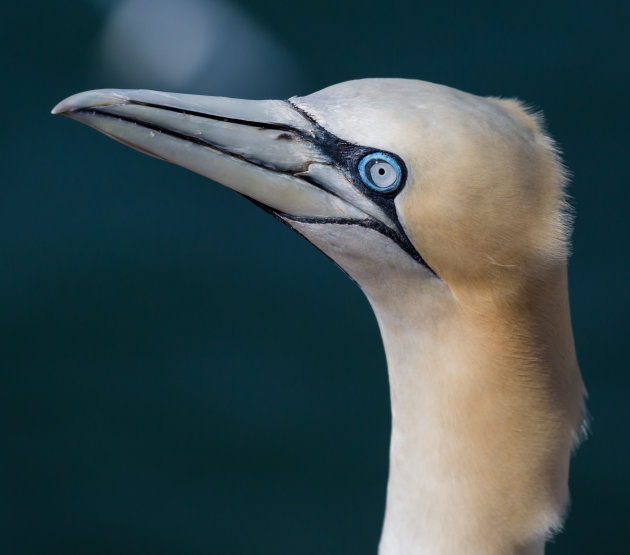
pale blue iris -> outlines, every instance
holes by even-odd
[[[361,178],[365,185],[376,191],[383,192],[390,192],[396,189],[400,186],[402,179],[402,171],[398,162],[390,155],[380,152],[376,152],[365,156],[359,163],[358,169]]]

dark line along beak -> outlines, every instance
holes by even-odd
[[[64,100],[53,109],[54,114],[60,113],[84,123],[137,150],[182,166],[223,184],[279,214],[298,219],[331,220],[382,226],[396,233],[398,227],[382,209],[354,188],[342,171],[318,143],[321,128],[286,102],[277,100],[245,100],[140,90],[97,90],[77,94]]]

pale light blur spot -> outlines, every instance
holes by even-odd
[[[204,62],[213,52],[213,41],[218,36],[214,27],[216,21],[207,6],[198,0],[127,0],[111,12],[102,39],[102,51],[106,61],[122,78],[143,81],[151,81],[164,86],[178,86],[188,84],[200,70]]]
[[[240,9],[223,0],[97,0],[91,0],[107,11],[106,21],[99,44],[99,57],[102,63],[102,73],[112,81],[105,85],[118,88],[156,88],[215,95],[259,97],[264,96],[287,96],[300,92],[301,73],[291,54]]]

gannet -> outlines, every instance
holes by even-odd
[[[392,415],[390,462],[380,555],[542,554],[546,539],[560,528],[568,502],[569,457],[578,437],[584,410],[584,387],[576,359],[568,302],[567,265],[570,220],[565,198],[565,174],[553,141],[546,135],[540,118],[515,100],[480,97],[440,85],[405,79],[364,79],[337,84],[308,96],[279,100],[245,100],[140,90],[95,90],[68,97],[53,109],[140,151],[189,169],[234,189],[298,232],[337,263],[362,289],[374,310],[382,336],[388,366]]]

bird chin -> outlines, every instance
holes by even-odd
[[[388,227],[381,223],[373,220],[340,220],[293,217],[266,210],[305,238],[332,260],[352,279],[360,286],[369,298],[373,298],[372,292],[383,291],[383,283],[392,283],[392,288],[387,290],[392,294],[396,294],[396,283],[403,279],[407,282],[411,280],[420,282],[427,280],[443,282],[425,265],[418,262],[413,254],[408,252],[392,234]]]

